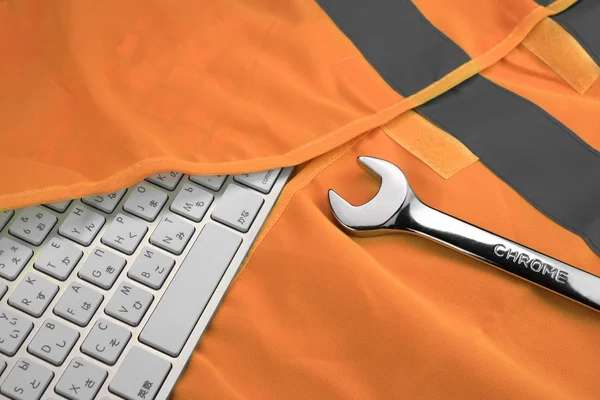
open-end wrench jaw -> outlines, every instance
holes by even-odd
[[[402,171],[395,165],[379,158],[362,156],[357,159],[358,164],[370,174],[381,182],[378,192],[371,200],[364,204],[356,206],[349,203],[331,189],[328,194],[330,205],[334,216],[346,232],[356,236],[372,236],[385,234],[392,229],[402,229],[402,221],[401,214],[408,204],[408,200],[414,198],[414,194],[410,188],[406,177]]]

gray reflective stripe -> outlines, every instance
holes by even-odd
[[[547,6],[554,2],[556,0],[535,0],[538,4],[543,6]]]
[[[344,33],[349,37],[364,56],[378,71],[391,87],[404,96],[411,96],[444,76],[469,60],[469,56],[428,21],[418,10],[410,0],[316,0]]]
[[[536,105],[478,75],[472,78],[417,109],[421,114],[465,144],[492,171],[532,204],[556,222],[583,237],[596,253],[600,253],[600,154],[561,123]]]
[[[565,28],[581,45],[596,62],[600,65],[600,1],[596,0],[580,0],[563,12],[552,18]]]

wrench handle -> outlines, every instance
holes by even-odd
[[[468,223],[443,213],[427,206],[415,198],[408,206],[408,214],[411,220],[402,228],[420,235],[505,271],[599,311],[600,311],[600,277],[577,268]]]

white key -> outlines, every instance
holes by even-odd
[[[33,251],[27,247],[18,243],[11,239],[5,237],[0,239],[0,276],[8,280],[12,281],[18,276],[29,260],[33,256]]]
[[[130,350],[109,386],[110,391],[128,400],[139,400],[141,399],[150,400],[154,399],[171,368],[171,363],[139,347],[135,346]]]
[[[114,283],[126,264],[126,260],[122,257],[110,251],[102,249],[98,247],[89,255],[79,272],[79,277],[99,287],[107,290],[111,288]]]
[[[124,195],[127,189],[123,189],[118,191],[106,194],[88,196],[81,199],[82,202],[88,205],[106,213],[111,213],[113,212]]]
[[[166,202],[168,198],[167,194],[147,183],[141,182],[132,188],[130,197],[125,202],[123,206],[124,210],[150,222],[154,221],[154,220]]]
[[[242,174],[234,176],[234,180],[260,192],[266,194],[270,192],[280,173],[282,169],[278,168],[265,171],[252,173]]]
[[[59,394],[71,400],[93,400],[104,382],[108,374],[105,370],[80,357],[76,357],[71,362],[59,380],[56,386],[55,391]]]
[[[233,228],[241,232],[247,232],[263,204],[264,200],[262,196],[248,189],[239,186],[235,184],[230,184],[225,190],[221,199],[212,214],[212,218]]]
[[[105,308],[105,313],[123,322],[132,326],[137,326],[141,321],[153,300],[154,296],[146,291],[134,285],[123,281]]]
[[[37,317],[41,316],[44,312],[58,291],[58,286],[42,276],[30,272],[25,275],[8,299],[8,303],[12,306],[32,316]]]
[[[190,175],[189,179],[193,182],[201,185],[214,191],[219,191],[223,185],[228,175]]]
[[[0,283],[0,301],[4,295],[7,291],[8,289],[7,285],[3,284]]]
[[[159,173],[146,178],[147,182],[148,181],[158,185],[163,188],[171,191],[174,190],[177,185],[181,179],[183,175],[182,173],[171,171],[167,172]]]
[[[55,278],[63,281],[68,277],[83,255],[83,251],[73,244],[60,238],[54,237],[44,247],[34,264],[34,268],[47,274]]]
[[[0,388],[0,392],[12,399],[17,400],[38,400],[46,389],[54,376],[53,372],[46,368],[26,358],[21,358],[15,365]]]
[[[128,273],[129,277],[153,289],[160,289],[172,269],[175,264],[174,260],[161,252],[145,246],[137,257]]]
[[[104,234],[102,238],[102,243],[126,254],[130,255],[134,253],[146,233],[148,229],[146,225],[140,221],[119,213]]]
[[[71,204],[72,200],[63,200],[65,201],[61,201],[45,204],[43,204],[47,207],[55,211],[60,213],[64,213],[69,206]]]
[[[195,230],[194,226],[173,215],[165,215],[150,237],[150,242],[155,245],[165,250],[177,255],[181,254]]]
[[[193,184],[185,182],[170,207],[171,211],[172,211],[195,222],[200,222],[213,201],[214,197],[211,193]]]
[[[7,365],[6,361],[0,360],[0,376],[1,376]]]
[[[53,319],[47,319],[37,333],[30,343],[27,349],[32,354],[56,366],[61,366],[79,338],[79,334],[76,330]]]
[[[227,228],[213,223],[208,223],[204,227],[151,315],[139,336],[140,341],[151,346],[175,358],[179,355],[205,307],[243,240],[240,236]]]
[[[14,214],[14,211],[12,210],[6,210],[1,212],[0,213],[0,231],[4,228]]]
[[[100,318],[93,327],[81,347],[82,352],[108,365],[114,365],[124,349],[131,336],[131,332],[128,330],[105,319]]]
[[[9,308],[0,307],[0,353],[9,356],[13,356],[17,351],[33,327],[33,323],[23,317],[22,314],[18,314],[8,309]]]
[[[9,233],[14,236],[34,245],[40,245],[49,233],[57,221],[57,217],[56,217],[48,211],[38,206],[24,208],[19,212],[15,220],[9,228]]]
[[[82,327],[87,325],[101,303],[103,299],[102,295],[94,290],[76,282],[69,285],[64,293],[54,308],[54,313]]]
[[[84,246],[89,246],[105,223],[105,218],[101,215],[84,206],[76,205],[71,211],[59,228],[59,233],[63,236],[68,238]]]

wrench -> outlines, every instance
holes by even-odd
[[[329,189],[329,201],[332,212],[344,231],[355,236],[374,236],[401,231],[405,231],[422,236],[507,272],[587,306],[600,311],[600,277],[572,266],[429,207],[420,201],[411,189],[403,172],[395,165],[383,159],[362,156],[358,158],[359,165],[382,182],[377,194],[368,203],[358,206],[351,205],[334,191]]]

